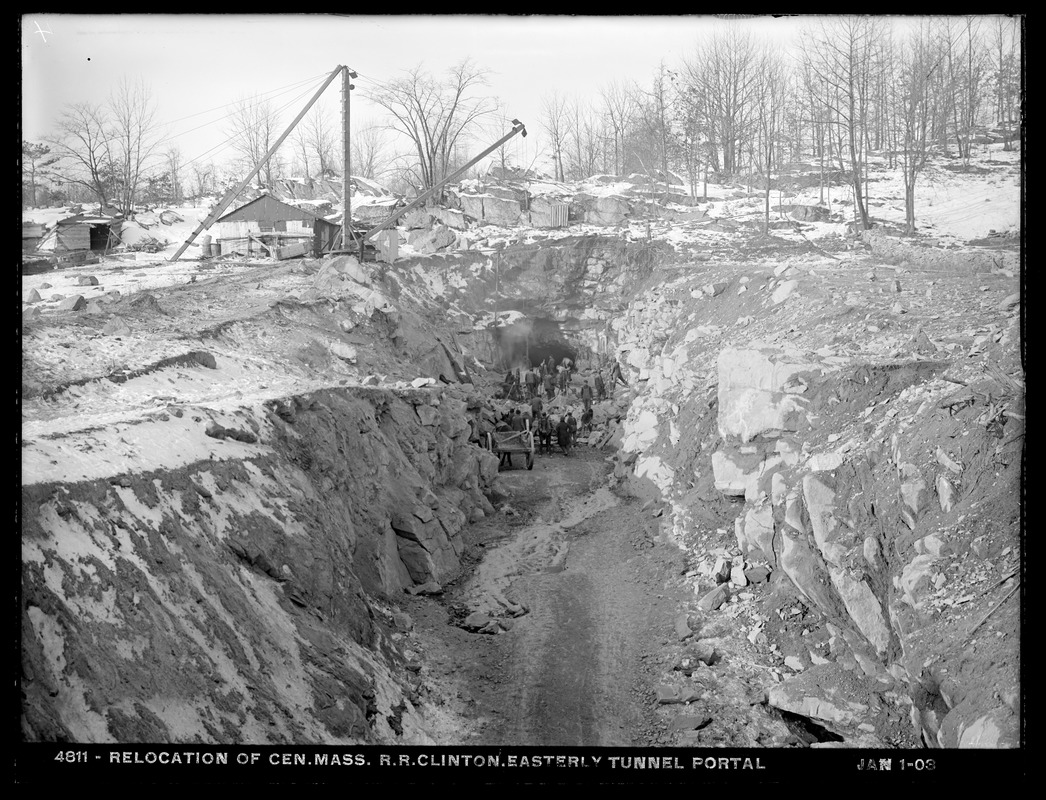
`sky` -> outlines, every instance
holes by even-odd
[[[712,16],[506,16],[170,15],[70,15],[41,13],[22,16],[22,138],[36,142],[52,131],[63,107],[78,101],[102,105],[120,80],[140,81],[149,89],[165,131],[165,146],[178,146],[184,164],[194,160],[222,162],[233,155],[226,143],[229,105],[246,96],[267,95],[282,108],[280,129],[303,107],[326,75],[342,64],[359,73],[352,96],[352,125],[383,122],[383,117],[367,99],[367,91],[417,65],[436,75],[466,57],[490,72],[488,91],[501,100],[507,119],[518,118],[528,126],[529,138],[510,141],[510,159],[527,167],[545,150],[540,120],[543,99],[553,92],[592,101],[610,81],[637,81],[647,86],[661,60],[672,67],[692,53],[702,34],[724,22]],[[758,17],[735,21],[778,43],[793,41],[800,25],[818,22],[809,17]],[[328,88],[319,102],[332,121],[339,121],[340,78]]]

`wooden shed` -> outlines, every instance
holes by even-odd
[[[36,250],[41,240],[44,236],[44,226],[40,224],[22,222],[22,252],[30,252]]]
[[[93,251],[103,252],[120,244],[119,233],[122,223],[122,218],[97,215],[79,214],[57,221],[53,230],[46,233],[38,248],[58,254]]]
[[[303,255],[302,248],[295,245],[307,244],[305,251],[311,251],[317,255],[330,249],[332,241],[339,228],[313,212],[285,203],[269,195],[263,195],[224,215],[216,221],[216,239],[223,253],[265,253],[280,258],[282,254]]]

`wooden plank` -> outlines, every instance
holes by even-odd
[[[291,244],[275,248],[275,253],[277,260],[283,260],[294,257],[302,256],[306,254],[308,250],[307,244],[303,242]]]
[[[59,226],[56,233],[57,239],[56,252],[86,250],[90,250],[90,230],[88,225],[71,225]]]

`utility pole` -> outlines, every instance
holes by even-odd
[[[349,249],[349,243],[354,240],[351,225],[351,172],[350,93],[354,86],[350,80],[357,77],[357,73],[344,66],[342,72],[343,147],[343,212],[342,235],[342,249]]]

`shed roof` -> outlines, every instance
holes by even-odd
[[[89,224],[87,225],[106,224],[119,224],[123,219],[104,216],[92,215],[82,213],[63,219],[59,220],[54,224],[60,225]]]
[[[322,219],[319,215],[307,210],[285,203],[269,195],[263,195],[250,201],[219,218],[216,222],[227,222],[241,220],[311,220]]]

